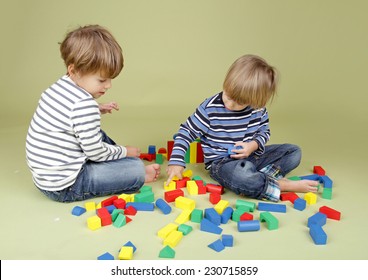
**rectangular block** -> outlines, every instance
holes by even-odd
[[[195,207],[195,201],[191,199],[181,196],[180,196],[175,199],[175,206],[178,208],[185,210],[193,210]]]
[[[276,204],[260,202],[258,204],[258,210],[261,211],[279,212],[286,213],[286,205],[282,204]]]

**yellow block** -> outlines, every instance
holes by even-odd
[[[167,184],[166,186],[166,182],[164,182],[164,187],[165,191],[169,191],[177,189],[176,188],[176,183],[175,181],[171,181],[168,186]]]
[[[194,175],[193,174],[192,170],[187,170],[183,172],[182,175],[183,177],[187,177],[190,178]]]
[[[178,225],[173,223],[169,223],[169,224],[159,230],[157,234],[158,234],[158,236],[164,239],[173,231],[177,230],[178,226]]]
[[[85,207],[87,211],[91,211],[96,210],[96,203],[92,201],[93,202],[87,202],[85,203]]]
[[[192,195],[198,195],[198,186],[196,182],[192,180],[188,181],[187,180],[186,186],[189,194]]]
[[[314,193],[309,192],[305,194],[304,199],[306,200],[307,204],[311,205],[316,203],[317,201],[317,195]]]
[[[220,200],[214,207],[214,209],[215,209],[217,213],[221,215],[223,213],[224,209],[228,207],[229,205],[229,201],[224,200]]]
[[[118,258],[121,260],[131,260],[133,257],[133,247],[129,246],[122,246],[119,253]]]
[[[87,219],[87,224],[88,228],[92,229],[90,230],[95,230],[99,228],[101,228],[101,219],[96,215],[92,216]]]
[[[190,216],[192,212],[192,210],[183,210],[176,219],[175,222],[178,224],[182,224],[190,220]]]
[[[183,237],[183,233],[175,230],[176,231],[173,231],[164,239],[163,244],[165,245],[169,245],[171,247],[175,247],[182,238]]]
[[[178,208],[185,210],[193,210],[195,207],[195,201],[191,199],[181,196],[180,196],[175,199],[175,206]]]
[[[130,202],[134,202],[130,199],[132,199],[132,195],[130,194],[126,194],[124,193],[120,195],[119,194],[118,198],[123,198],[121,199],[125,200],[126,203]]]
[[[191,143],[190,144],[190,163],[196,163],[197,159],[197,143],[196,141]]]

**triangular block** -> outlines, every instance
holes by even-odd
[[[160,251],[159,256],[161,258],[174,258],[175,256],[175,251],[168,245],[167,245]]]

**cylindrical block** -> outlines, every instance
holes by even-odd
[[[260,230],[260,221],[258,220],[245,220],[243,221],[239,221],[237,225],[238,229],[239,232],[252,231],[256,231]]]
[[[158,200],[157,198],[155,205],[156,203],[156,205],[165,215],[170,213],[172,209],[171,209],[170,205],[166,203],[167,202],[160,198]]]

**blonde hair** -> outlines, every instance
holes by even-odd
[[[228,71],[223,84],[223,90],[226,92],[227,96],[240,105],[248,105],[254,108],[260,108],[265,107],[268,101],[273,98],[276,92],[277,82],[277,70],[260,57],[255,55],[244,55],[236,60],[231,66]]]
[[[60,52],[66,66],[67,67],[72,64],[74,65],[74,70],[83,74],[87,74],[100,72],[101,75],[107,78],[114,78],[118,76],[124,65],[124,61],[121,48],[111,33],[104,28],[98,25],[89,25],[82,27],[80,27],[68,33],[63,41],[60,45]]]

